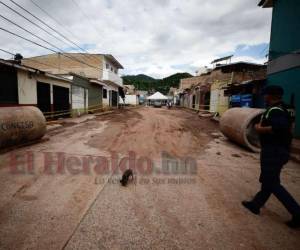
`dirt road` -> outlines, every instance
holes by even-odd
[[[288,229],[283,223],[290,216],[273,197],[258,217],[250,214],[241,207],[240,201],[251,197],[258,190],[259,156],[237,147],[218,135],[218,129],[216,124],[189,111],[146,108],[119,111],[107,116],[102,116],[80,124],[65,124],[65,128],[48,133],[50,140],[46,142],[0,155],[0,249],[197,249],[300,249],[300,232]],[[290,161],[283,173],[283,182],[297,200],[300,200],[300,166]],[[121,187],[118,182],[119,173],[113,166],[118,162],[121,166],[123,161],[134,165],[136,172],[135,181],[126,187]],[[29,156],[33,155],[33,165],[17,163]],[[191,171],[194,163],[197,171]],[[22,166],[27,171],[20,173]],[[14,169],[19,174],[11,174]]]

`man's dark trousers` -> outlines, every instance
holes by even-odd
[[[263,149],[261,153],[261,176],[260,174],[261,190],[257,194],[253,200],[253,204],[258,208],[261,208],[267,201],[273,193],[276,197],[285,207],[292,215],[296,216],[300,216],[300,207],[298,204],[285,188],[281,184],[280,179],[280,175],[283,165],[287,163],[288,159],[288,152],[284,149],[276,147],[272,147]]]

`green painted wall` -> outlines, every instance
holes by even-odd
[[[270,60],[274,59],[280,56],[300,49],[300,0],[275,0],[274,3],[272,21],[271,37],[270,48]]]
[[[274,74],[268,76],[268,84],[277,85],[278,85],[284,88],[285,93],[284,97],[284,101],[288,104],[291,104],[291,99],[293,94],[294,96],[294,104],[296,108],[296,121],[295,136],[299,138],[300,138],[300,68],[296,68]]]
[[[300,50],[300,0],[275,0],[274,3],[272,21],[272,25],[270,46],[269,59],[272,60],[295,51]],[[296,121],[295,136],[300,138],[300,69],[299,67],[268,75],[267,85],[281,85],[285,91],[284,100],[287,104],[291,104],[292,95],[294,95],[294,103],[296,110]]]
[[[102,86],[95,84],[90,84],[89,89],[89,107],[95,106],[99,106],[102,105]]]
[[[83,87],[88,89],[88,98],[89,102],[88,103],[89,107],[96,106],[102,106],[102,87],[103,86],[92,83],[90,83],[88,79],[82,78],[78,76],[74,76],[74,77],[73,81],[75,85]]]

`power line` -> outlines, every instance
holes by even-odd
[[[22,17],[29,22],[37,27],[41,29],[48,34],[53,36],[55,38],[65,43],[66,42],[53,35],[46,30],[42,27],[26,17],[19,12],[13,9],[12,8],[1,1],[0,2],[1,4],[8,8],[15,13]],[[36,35],[19,25],[8,19],[3,16],[1,16],[1,17],[17,26],[28,33],[48,44],[55,48],[59,50],[60,52],[65,53],[63,50],[52,44],[47,41],[39,36]],[[4,31],[20,38],[52,52],[60,54],[59,52],[49,48],[45,46],[16,34],[4,28],[0,29]],[[93,68],[98,69],[104,72],[105,70],[101,68],[97,67],[95,67],[80,60],[69,55],[61,54],[65,57],[83,64]],[[52,28],[44,22],[42,20],[31,13],[23,7],[16,3],[12,0],[9,0],[19,7],[31,15],[44,24],[48,26],[46,27]],[[81,55],[89,57],[90,56],[83,53]],[[93,55],[89,55],[94,58],[97,56]]]
[[[64,43],[64,44],[68,44],[65,41],[49,32],[45,29],[39,25],[35,23],[31,20],[19,12],[15,10],[11,7],[7,5],[1,1],[0,2],[0,3],[12,11],[26,20],[32,24],[45,32],[49,35],[50,35],[56,39]],[[18,4],[13,1],[14,0],[9,0],[22,9],[28,13],[29,13],[33,16],[38,20],[40,21],[41,20],[37,17],[36,17],[24,8]],[[87,56],[88,55],[82,54],[85,56]]]
[[[55,22],[61,26],[61,27],[65,29],[65,31],[66,31],[78,40],[78,37],[72,32],[63,25],[59,20],[54,17],[47,11],[38,4],[32,0],[30,0],[30,2],[43,12],[45,14],[49,17]]]
[[[47,44],[58,50],[63,53],[65,53],[65,51],[64,51],[58,47],[44,39],[39,36],[36,35],[30,31],[24,28],[18,24],[5,17],[2,15],[0,15],[0,17],[11,23],[16,26],[30,34],[35,37],[41,40]],[[4,31],[8,32],[13,35],[17,35],[18,37],[26,40],[33,43],[38,46],[42,47],[51,51],[55,53],[57,53],[59,52],[52,49],[49,49],[49,48],[37,43],[25,38],[18,35],[7,30],[2,28]],[[103,69],[96,67],[95,67],[80,60],[74,57],[70,56],[68,56],[68,58],[72,58],[76,61],[84,64],[93,68],[98,69],[103,71]],[[5,4],[1,1],[0,2],[0,3],[12,10],[16,13],[20,14],[22,17],[34,24],[30,19],[28,19],[24,16],[18,12],[14,10],[10,7]],[[39,25],[35,24],[36,25],[40,28],[41,28]],[[85,54],[82,55],[85,56]],[[47,30],[46,32],[48,33]]]
[[[25,31],[35,37],[52,46],[52,47],[57,49],[61,51],[62,52],[63,52],[62,50],[46,40],[37,35],[30,31],[24,28],[18,24],[7,18],[0,14],[0,17],[10,23]]]
[[[31,61],[39,64],[42,65],[52,68],[53,68],[53,66],[57,68],[59,71],[60,69],[58,65],[52,65],[41,62],[40,62],[37,60],[29,58],[27,60],[26,58],[23,60],[27,61]]]
[[[8,0],[10,1],[17,6],[30,15],[40,22],[53,31],[57,34],[62,37],[71,44],[74,45],[81,50],[87,54],[84,54],[82,55],[88,58],[96,58],[95,56],[91,55],[88,54],[89,52],[67,37],[60,32],[55,29],[42,20],[31,12],[19,4],[12,0]],[[48,16],[56,22],[65,29],[67,29],[62,24],[45,10],[42,7],[32,0],[30,0],[34,5],[42,11]],[[75,36],[73,33],[67,30],[71,35]],[[64,41],[63,41],[64,43],[66,42]],[[62,41],[61,39],[60,41]]]
[[[96,69],[99,69],[86,63],[78,59],[63,53],[58,52],[53,49],[50,48],[40,44],[36,42],[22,36],[8,30],[2,27],[0,27],[0,30],[4,31],[12,35],[17,37],[34,44],[37,46],[41,47],[52,52],[57,54],[57,53],[61,55],[74,61],[76,61],[83,64]]]
[[[25,31],[31,35],[41,40],[47,44],[48,44],[62,53],[65,53],[65,51],[64,51],[58,47],[56,46],[44,39],[39,36],[24,28],[18,24],[7,18],[0,14],[1,19],[2,18],[8,22],[12,24]],[[82,61],[76,58],[77,61],[82,63]],[[96,67],[90,65],[91,67],[98,68]],[[90,64],[85,64],[88,65]],[[56,52],[57,54],[57,51]]]
[[[1,1],[0,0],[0,4],[1,4],[9,9],[29,22],[35,26],[42,30],[49,35],[50,35],[56,39],[57,39],[62,42],[65,43],[65,41],[64,41],[58,37],[57,37],[54,35],[50,33],[45,29],[39,25],[33,22],[33,21],[26,17],[22,14],[6,4]]]
[[[4,52],[13,56],[15,56],[15,54],[6,50],[0,48],[0,51]]]
[[[64,51],[54,45],[53,44],[38,36],[26,29],[17,24],[9,19],[5,17],[0,14],[0,17],[11,23],[16,26],[30,34],[35,37],[39,39],[48,44],[54,48],[58,49],[60,52],[64,53]]]
[[[49,67],[51,67],[52,69],[53,65],[51,65],[44,63],[43,63],[33,59],[26,59],[24,60],[32,61],[39,64]],[[0,47],[0,51],[4,52],[13,56],[15,56],[17,55],[4,49],[1,49]],[[59,69],[58,66],[57,68]]]
[[[41,19],[35,15],[33,14],[29,11],[19,4],[12,0],[8,0],[17,6],[30,15],[42,23],[47,27],[57,34],[64,38],[67,41],[73,45],[74,45],[80,49],[80,50],[85,51],[84,49],[83,49],[78,45],[74,42],[58,31],[53,28]]]

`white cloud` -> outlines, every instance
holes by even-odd
[[[270,35],[271,10],[258,8],[256,1],[242,0],[142,0],[75,0],[85,12],[85,16],[72,0],[58,0],[54,1],[42,0],[34,0],[77,35],[71,39],[81,44],[95,44],[94,48],[89,52],[106,53],[113,53],[126,68],[125,73],[133,74],[138,73],[145,73],[155,77],[163,77],[178,71],[190,70],[190,66],[197,67],[209,64],[212,59],[235,50],[239,44],[252,45],[268,42]],[[29,43],[13,37],[1,31],[0,47],[14,52],[19,52],[26,56],[45,54],[49,52]],[[13,14],[5,6],[0,6],[1,13],[46,39],[61,48],[68,46],[60,42]],[[56,24],[41,12],[28,0],[20,0],[19,3],[71,38],[70,34]],[[31,37],[19,29],[10,25],[3,20],[0,25],[41,43],[38,39]],[[256,60],[251,57],[235,58],[250,61]],[[180,70],[173,65],[184,65]],[[9,0],[4,0],[8,5],[13,6]]]

